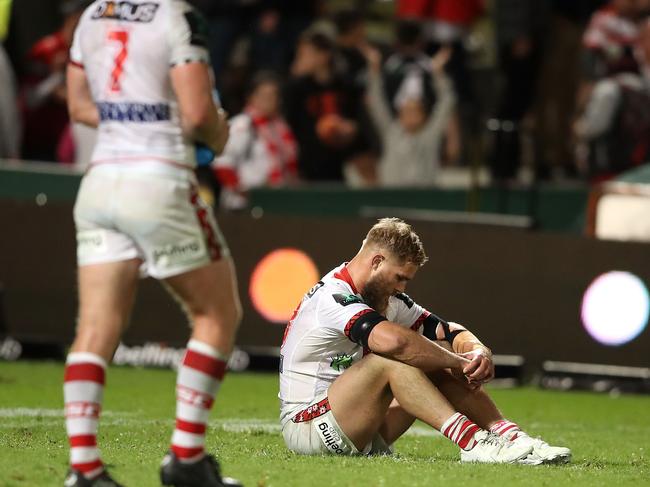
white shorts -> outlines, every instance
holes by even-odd
[[[361,452],[342,430],[336,420],[327,400],[327,393],[324,393],[314,400],[313,404],[297,413],[283,425],[282,432],[286,446],[295,453],[307,455],[327,454],[344,455],[389,455],[393,453],[392,447],[387,444],[378,432],[375,437]]]
[[[159,279],[170,277],[204,266],[230,254],[210,208],[198,197],[196,179],[193,172],[153,163],[123,166],[118,163],[100,165],[91,168],[82,181],[74,208],[74,217],[77,234],[77,260],[79,266],[138,258],[142,260],[141,274]]]

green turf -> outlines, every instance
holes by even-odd
[[[528,429],[530,433],[573,448],[574,462],[567,466],[473,465],[459,464],[457,448],[444,438],[410,435],[397,442],[397,456],[379,458],[300,457],[287,452],[277,430],[273,430],[278,413],[276,374],[229,374],[221,390],[212,418],[207,447],[220,457],[226,473],[240,478],[248,486],[383,486],[468,485],[494,486],[527,485],[608,485],[650,485],[650,397],[632,396],[613,397],[586,393],[559,393],[528,388],[491,391],[506,415]],[[62,405],[61,382],[63,367],[58,363],[22,363],[0,363],[0,486],[22,487],[61,486],[65,471],[68,451],[61,411]],[[165,370],[110,368],[99,440],[105,462],[110,465],[115,477],[130,487],[157,486],[157,466],[167,447],[173,424],[175,374]]]

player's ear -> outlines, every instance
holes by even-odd
[[[372,268],[373,270],[377,270],[381,263],[385,260],[384,256],[380,254],[376,254],[372,259]]]

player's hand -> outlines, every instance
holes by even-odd
[[[443,73],[445,67],[449,61],[451,57],[452,53],[452,49],[448,46],[444,46],[439,49],[431,58],[431,68],[434,75],[438,75]]]
[[[382,61],[382,56],[381,52],[369,43],[366,43],[361,46],[361,51],[365,58],[369,68],[373,73],[378,73],[381,71]]]
[[[463,368],[463,373],[470,384],[475,383],[480,385],[494,379],[494,365],[491,354],[487,349],[479,348],[477,349],[460,355],[470,360],[470,363]]]

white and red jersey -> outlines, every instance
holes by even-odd
[[[99,110],[100,118],[97,141],[91,163],[154,160],[191,168],[196,165],[194,143],[183,134],[176,97],[173,91],[169,71],[174,65],[193,62],[209,63],[205,34],[201,19],[187,2],[179,0],[163,0],[147,1],[141,0],[115,1],[103,0],[92,3],[83,14],[75,33],[70,55],[72,63],[85,69],[92,96]]]
[[[269,117],[263,115],[253,108],[249,106],[240,114],[230,120],[229,138],[222,154],[214,160],[213,165],[222,184],[227,187],[245,191],[258,187],[283,185],[297,177],[297,144],[290,128],[281,116]]]
[[[359,317],[375,311],[363,301],[346,268],[346,264],[342,264],[323,277],[304,297],[287,326],[281,349],[280,378],[281,424],[285,424],[297,412],[310,405],[315,398],[326,391],[336,378],[368,352],[350,338],[350,329]],[[423,322],[431,314],[404,294],[397,296],[391,296],[385,315],[386,319],[422,333]]]
[[[629,19],[620,16],[610,7],[604,7],[593,14],[587,27],[583,35],[583,44],[587,49],[598,50],[605,52],[610,56],[616,56],[620,55],[620,50],[626,46],[631,46],[635,43],[638,36],[638,28],[635,22]]]

